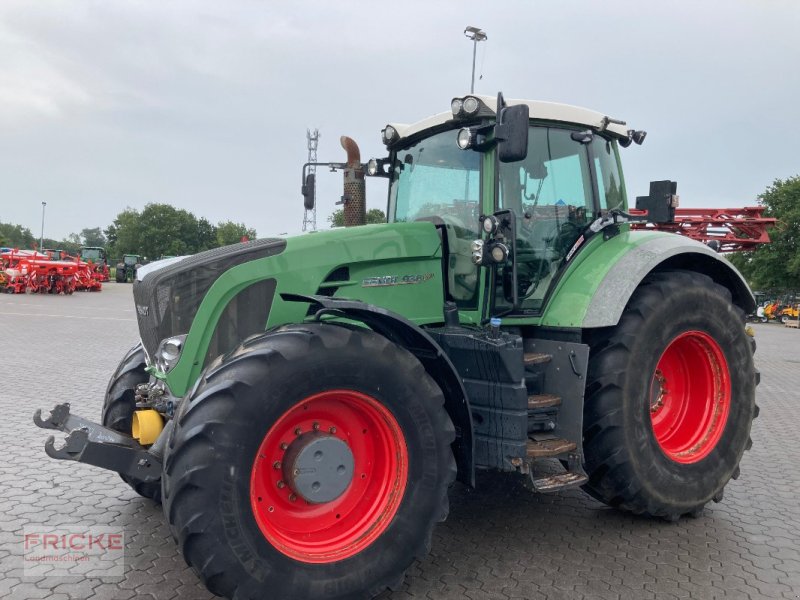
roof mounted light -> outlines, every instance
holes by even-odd
[[[626,148],[632,144],[630,143],[636,143],[637,145],[641,145],[646,137],[647,132],[642,130],[631,130],[633,129],[627,131],[627,137],[624,137],[619,140],[619,144],[624,148]]]
[[[381,131],[382,135],[383,143],[388,146],[395,142],[399,139],[399,135],[396,129],[392,125],[388,125]]]
[[[375,176],[378,172],[378,163],[376,159],[373,158],[368,161],[366,171],[368,176]]]
[[[463,111],[466,115],[471,116],[475,115],[478,111],[480,107],[480,103],[478,99],[472,96],[467,96],[463,101],[462,105]]]
[[[453,98],[451,101],[451,109],[454,119],[473,119],[479,117],[494,117],[496,113],[479,98],[473,95],[469,95],[461,98]]]

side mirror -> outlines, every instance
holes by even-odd
[[[306,175],[304,184],[302,186],[301,190],[304,200],[304,206],[306,210],[313,210],[315,205],[315,173],[310,173]]]
[[[526,158],[528,149],[529,119],[529,105],[517,105],[509,107],[504,107],[499,110],[499,116],[495,131],[495,138],[498,142],[498,157],[501,163],[517,162]]]

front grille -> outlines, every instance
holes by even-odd
[[[284,250],[286,243],[284,239],[263,239],[218,248],[197,254],[148,274],[140,281],[134,282],[133,291],[141,340],[148,357],[152,359],[161,340],[169,337],[188,333],[201,302],[210,288],[225,271],[240,264],[278,254]]]

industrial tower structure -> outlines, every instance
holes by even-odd
[[[313,164],[317,162],[317,152],[318,142],[320,134],[318,129],[311,130],[307,129],[308,162],[310,165],[308,169],[308,173],[316,173],[316,168]],[[302,227],[303,232],[307,231],[310,225],[311,231],[316,231],[316,203],[312,210],[305,209]],[[313,186],[316,186],[315,181]]]

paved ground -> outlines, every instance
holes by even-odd
[[[508,477],[482,476],[478,491],[456,486],[451,493],[451,517],[435,531],[432,554],[411,568],[402,589],[381,598],[479,599],[672,598],[800,598],[800,455],[798,435],[800,396],[800,332],[775,325],[757,325],[757,363],[764,377],[757,393],[762,412],[753,429],[754,447],[743,460],[741,478],[727,486],[724,502],[710,506],[702,517],[673,524],[632,517],[604,507],[577,490],[552,496],[534,496]],[[42,450],[47,434],[33,425],[30,416],[36,407],[48,409],[57,401],[71,401],[74,413],[97,418],[107,379],[126,349],[136,340],[136,327],[128,285],[110,284],[99,294],[80,293],[70,297],[0,295],[0,330],[3,342],[0,363],[0,436],[7,450],[0,470],[0,598],[65,600],[70,599],[203,599],[209,597],[179,555],[162,519],[161,508],[135,495],[112,473],[48,459]],[[21,534],[24,526],[39,525],[57,526],[72,524],[107,524],[124,527],[126,534],[126,569],[124,578],[23,578]]]

